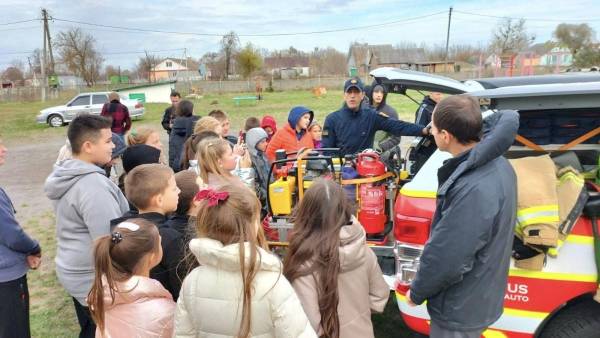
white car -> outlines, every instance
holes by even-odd
[[[108,96],[109,92],[92,92],[90,93],[80,93],[72,99],[65,105],[51,107],[41,110],[36,119],[36,123],[47,124],[52,127],[60,127],[73,120],[80,113],[100,114],[103,106],[108,100]],[[127,107],[131,118],[140,118],[144,113],[145,109],[142,103],[137,100],[134,100],[121,96],[119,101]]]

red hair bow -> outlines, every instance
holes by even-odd
[[[195,200],[207,200],[208,202],[208,206],[210,207],[218,205],[219,201],[225,201],[228,199],[229,195],[227,191],[220,192],[210,189],[203,189],[198,192],[195,197]]]

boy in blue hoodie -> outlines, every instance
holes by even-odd
[[[45,192],[53,204],[56,216],[57,250],[55,259],[57,276],[61,284],[72,297],[81,331],[79,337],[95,337],[95,325],[90,315],[87,305],[86,298],[94,280],[93,242],[96,238],[110,233],[110,220],[120,216],[129,209],[127,201],[117,186],[106,176],[102,166],[111,161],[113,147],[110,119],[95,115],[81,114],[69,124],[68,137],[72,148],[73,158],[62,162],[54,167],[45,184]]]
[[[40,245],[26,234],[16,220],[14,207],[10,199],[4,190],[0,187],[0,300],[0,337],[30,337],[29,312],[29,295],[26,274],[29,268],[37,270],[41,261],[41,250]],[[4,165],[6,149],[0,139],[0,165]]]

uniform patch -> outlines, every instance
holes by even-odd
[[[322,132],[322,137],[327,137],[329,135],[329,131],[328,129],[324,129]]]
[[[379,115],[385,118],[389,118],[389,115],[385,114],[387,113],[382,112],[378,112],[378,116]]]
[[[356,84],[357,82],[357,80],[356,79],[352,79],[350,82],[353,84]]]

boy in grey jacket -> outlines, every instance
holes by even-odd
[[[420,267],[407,295],[408,303],[420,304],[427,300],[427,307],[431,320],[430,338],[459,337],[480,337],[481,333],[501,316],[508,274],[516,213],[516,175],[507,160],[502,156],[512,144],[519,125],[518,114],[513,111],[499,111],[485,120],[494,128],[479,141],[482,130],[482,120],[478,101],[472,97],[462,95],[445,98],[434,109],[432,133],[439,149],[453,155],[438,171],[438,188],[435,214],[432,221],[430,238],[426,244],[420,260]]]
[[[57,251],[55,260],[57,276],[60,282],[73,299],[81,331],[79,337],[95,337],[95,325],[91,317],[85,300],[94,280],[93,242],[96,238],[110,233],[110,220],[119,217],[128,210],[128,203],[118,187],[106,177],[102,166],[111,160],[113,147],[110,120],[103,117],[85,114],[77,117],[69,124],[68,137],[72,147],[73,159],[63,161],[55,167],[45,183],[45,191],[49,199],[52,200],[56,216],[57,242]]]

